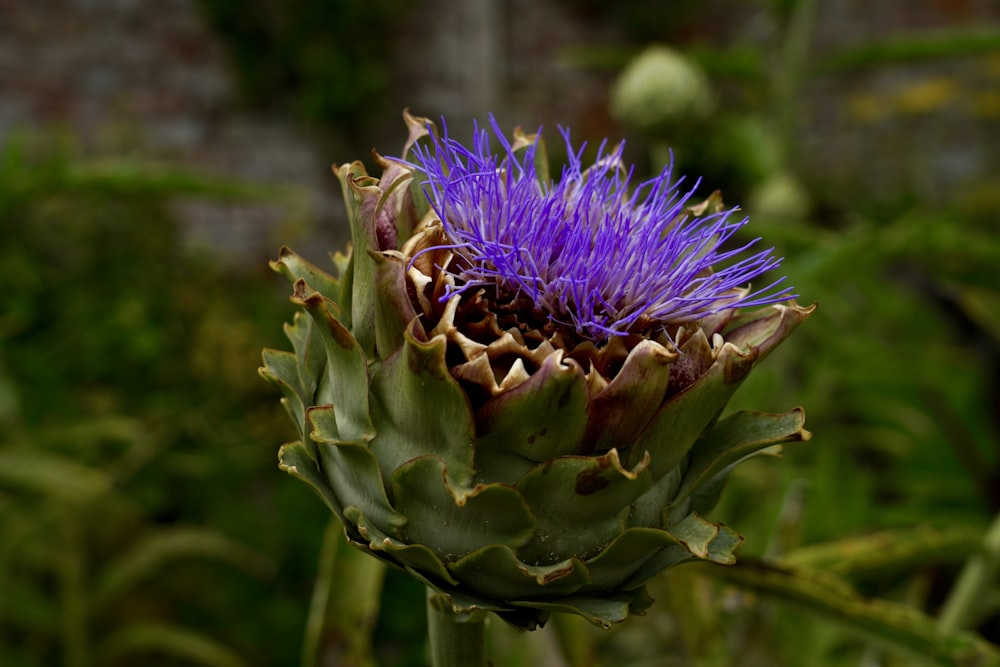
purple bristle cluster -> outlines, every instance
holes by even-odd
[[[632,186],[633,168],[625,168],[622,158],[623,143],[609,150],[602,142],[595,163],[585,170],[582,161],[584,146],[574,149],[567,130],[562,130],[569,159],[558,180],[545,182],[535,173],[538,139],[515,149],[490,117],[492,129],[503,150],[493,152],[489,131],[476,125],[471,149],[445,135],[414,149],[413,158],[427,194],[460,261],[447,268],[457,281],[451,293],[492,285],[507,298],[524,297],[534,304],[536,312],[594,342],[629,333],[663,330],[673,324],[691,322],[725,309],[773,304],[794,297],[780,278],[762,289],[746,293],[736,291],[782,263],[771,249],[752,252],[759,238],[725,250],[726,243],[749,221],[736,208],[694,216],[687,208],[695,188],[681,190],[682,178],[674,180],[670,164],[658,176]]]

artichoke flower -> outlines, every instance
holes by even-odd
[[[632,128],[650,134],[655,134],[704,119],[710,115],[715,105],[714,97],[709,80],[696,63],[677,51],[664,46],[654,45],[646,49],[632,60],[622,72],[611,90],[610,111],[615,119]]]
[[[518,628],[533,629],[553,612],[573,612],[605,626],[651,605],[643,583],[663,569],[695,558],[729,564],[742,538],[730,528],[705,519],[733,465],[757,453],[775,453],[780,443],[808,439],[800,408],[785,414],[741,413],[719,416],[745,376],[813,311],[796,305],[781,281],[751,292],[747,283],[780,264],[771,251],[732,243],[746,220],[723,208],[717,194],[695,206],[669,170],[635,187],[622,161],[622,147],[603,147],[588,169],[564,130],[569,160],[558,181],[551,178],[541,137],[517,131],[509,141],[492,122],[500,153],[491,152],[489,131],[477,127],[471,149],[437,131],[429,121],[404,114],[410,134],[400,158],[375,157],[382,176],[374,179],[359,161],[335,168],[348,208],[354,249],[333,256],[334,276],[284,248],[272,266],[293,284],[292,301],[303,309],[285,329],[294,351],[265,350],[261,375],[279,387],[300,439],[280,449],[280,467],[309,484],[342,522],[352,545],[405,570],[449,600],[454,611],[490,610]]]

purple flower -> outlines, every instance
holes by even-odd
[[[529,300],[537,315],[595,342],[632,333],[656,333],[676,324],[691,322],[726,309],[771,304],[793,298],[792,287],[781,287],[784,277],[754,292],[748,283],[781,264],[771,249],[751,253],[759,238],[727,250],[726,244],[749,220],[735,214],[739,209],[716,210],[688,205],[695,189],[681,190],[682,178],[674,180],[671,164],[657,176],[632,187],[634,168],[626,168],[622,159],[624,142],[609,150],[603,141],[593,166],[582,167],[583,146],[575,150],[567,130],[561,129],[569,159],[558,180],[552,181],[535,169],[540,139],[519,136],[512,146],[491,116],[491,127],[502,148],[499,154],[490,149],[490,132],[476,125],[471,150],[448,136],[446,126],[443,136],[413,150],[414,167],[424,176],[424,189],[441,221],[457,261],[443,268],[457,280],[450,293],[485,287],[490,297],[502,301]]]
[[[306,311],[285,328],[294,351],[265,351],[262,375],[280,388],[301,439],[281,448],[281,467],[312,486],[336,514],[350,543],[392,565],[403,567],[434,591],[432,607],[461,613],[491,610],[520,629],[534,629],[554,611],[572,611],[605,626],[648,608],[645,582],[659,571],[693,558],[729,564],[742,538],[732,529],[705,519],[734,463],[784,443],[809,439],[801,409],[782,414],[740,412],[720,418],[741,381],[814,311],[791,302],[739,313],[733,306],[770,303],[787,297],[776,284],[753,294],[744,284],[779,263],[769,252],[728,251],[745,221],[719,209],[717,194],[695,207],[668,171],[630,188],[631,172],[622,167],[622,148],[602,149],[588,170],[564,133],[570,157],[558,180],[550,181],[542,142],[517,132],[509,142],[478,129],[470,149],[444,137],[416,143],[433,131],[428,120],[403,113],[409,132],[400,160],[388,161],[376,154],[382,177],[373,179],[358,161],[334,169],[345,193],[353,241],[352,252],[336,257],[337,277],[285,249],[272,265],[294,285],[292,300]]]

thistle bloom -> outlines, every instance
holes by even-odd
[[[746,221],[721,207],[717,194],[696,206],[668,171],[632,188],[620,148],[602,147],[594,167],[582,168],[582,149],[573,151],[559,181],[551,181],[541,140],[518,133],[494,156],[484,131],[477,131],[471,150],[434,133],[428,121],[405,115],[411,134],[399,159],[376,158],[384,173],[376,180],[357,162],[338,167],[354,239],[351,255],[335,255],[336,278],[286,249],[272,266],[293,284],[292,301],[304,310],[286,330],[294,351],[265,350],[262,375],[280,388],[299,437],[280,451],[280,467],[311,485],[341,521],[351,544],[418,577],[456,612],[490,610],[520,628],[534,628],[554,611],[573,612],[606,626],[650,605],[643,584],[660,570],[694,558],[730,564],[741,538],[734,530],[703,517],[713,506],[732,467],[744,459],[809,437],[800,408],[781,414],[739,412],[719,418],[742,379],[813,311],[796,305],[777,282],[753,293],[745,284],[779,264],[770,251],[752,252],[755,242],[725,249]]]
[[[494,133],[504,149],[501,157],[491,150],[488,131],[476,127],[472,150],[448,137],[414,149],[416,166],[423,174],[425,187],[459,264],[449,271],[460,285],[444,295],[487,286],[501,300],[512,300],[547,317],[554,324],[572,328],[580,337],[600,342],[609,336],[662,330],[672,324],[692,322],[728,309],[765,305],[790,299],[791,288],[777,289],[783,278],[756,292],[737,295],[733,292],[781,264],[771,249],[747,255],[759,238],[729,251],[722,248],[749,220],[734,216],[738,209],[710,210],[699,215],[687,208],[694,191],[681,191],[683,179],[673,180],[671,165],[654,178],[632,187],[633,169],[625,169],[622,158],[624,142],[609,151],[601,144],[594,166],[584,170],[582,159],[585,145],[575,150],[565,129],[563,133],[569,160],[558,181],[546,182],[535,170],[541,140],[521,137],[520,151],[508,142],[491,117]]]
[[[617,121],[650,137],[662,136],[670,130],[689,128],[709,116],[715,104],[711,83],[698,65],[683,54],[661,45],[652,45],[635,57],[624,69],[610,90],[609,111]]]

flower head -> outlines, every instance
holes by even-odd
[[[310,484],[338,516],[351,543],[385,561],[403,568],[449,599],[455,611],[491,610],[519,628],[534,628],[554,611],[573,611],[605,626],[651,604],[642,584],[660,570],[694,558],[729,564],[741,539],[732,529],[706,519],[733,465],[782,443],[809,439],[802,412],[721,414],[743,379],[813,311],[792,303],[739,312],[736,307],[784,300],[788,292],[773,285],[753,294],[741,285],[778,264],[771,254],[722,249],[742,225],[713,201],[693,207],[668,170],[631,190],[620,147],[600,150],[596,165],[582,169],[582,148],[574,151],[559,181],[549,181],[542,143],[519,133],[496,156],[489,149],[489,134],[478,130],[471,150],[444,137],[417,144],[433,131],[427,120],[404,115],[411,132],[399,160],[377,159],[382,177],[372,178],[359,161],[338,166],[354,242],[349,255],[335,255],[336,277],[285,249],[273,266],[293,283],[292,301],[304,310],[286,330],[293,351],[266,350],[262,375],[281,389],[300,438],[280,450],[281,467]]]
[[[490,132],[476,126],[471,150],[447,135],[414,147],[413,157],[429,198],[440,220],[457,262],[446,269],[456,281],[444,296],[486,286],[495,301],[527,301],[542,318],[594,342],[631,333],[656,332],[733,308],[771,304],[792,298],[791,287],[781,287],[782,278],[755,292],[745,288],[751,281],[781,264],[771,249],[751,252],[759,238],[728,249],[729,240],[749,221],[734,209],[722,209],[716,196],[698,208],[688,205],[696,187],[682,190],[683,178],[675,179],[671,164],[654,177],[632,187],[634,169],[623,166],[624,142],[610,149],[602,142],[593,166],[583,168],[584,145],[574,149],[567,129],[562,131],[569,159],[558,180],[552,181],[535,169],[542,147],[539,136],[516,135],[513,143],[507,141],[491,117],[492,128],[503,149],[497,154],[490,147]]]
[[[715,106],[712,86],[708,78],[695,62],[683,54],[663,45],[651,45],[629,62],[610,90],[609,110],[612,116],[627,127],[641,132],[648,136],[663,136],[680,128],[688,128],[709,116]]]

